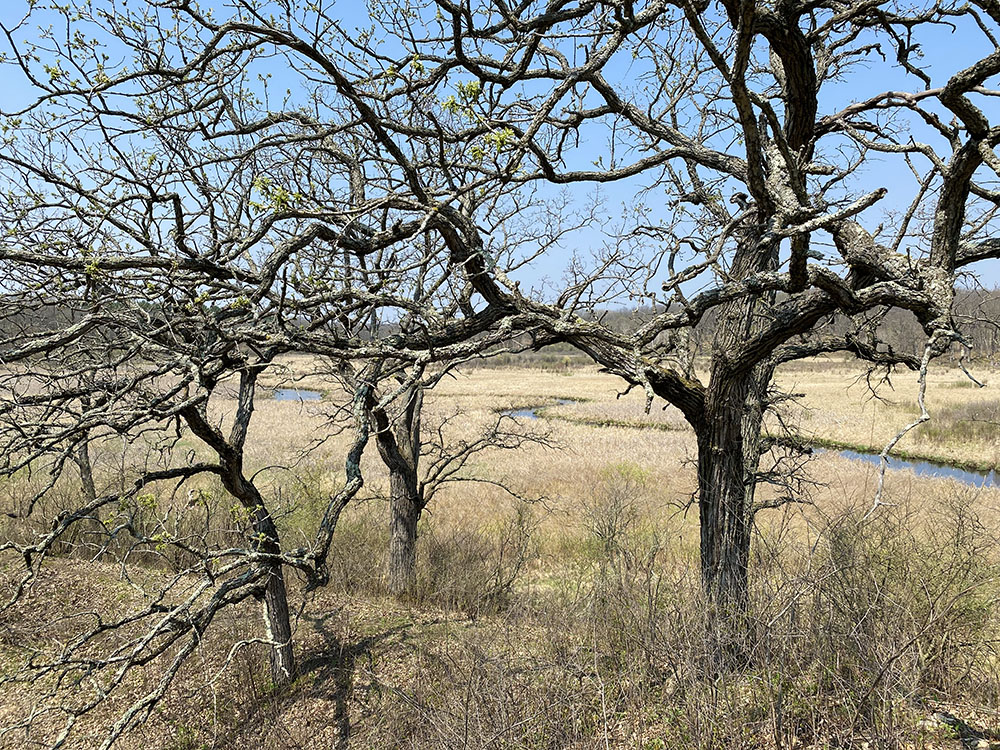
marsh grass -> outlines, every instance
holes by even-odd
[[[879,451],[907,424],[918,416],[916,376],[907,372],[896,373],[887,381],[866,378],[858,366],[833,360],[824,368],[782,368],[776,377],[783,390],[803,394],[801,398],[786,407],[784,416],[804,437]],[[959,370],[940,366],[931,370],[928,380],[927,406],[931,419],[905,437],[897,447],[902,452],[966,465],[994,466],[1000,458],[998,450],[997,400],[989,396]],[[989,383],[991,371],[979,368],[974,373],[981,381]]]
[[[921,436],[932,442],[972,443],[979,442],[1000,442],[1000,399],[973,399],[963,403],[954,404],[939,410],[935,418],[920,427]]]
[[[807,467],[818,485],[809,503],[758,515],[753,551],[751,608],[744,660],[737,666],[720,659],[699,585],[697,514],[692,507],[694,434],[684,428],[651,431],[549,419],[545,423],[565,450],[486,454],[470,470],[547,500],[527,507],[485,484],[457,485],[445,488],[422,519],[418,543],[418,587],[411,601],[387,597],[384,566],[388,532],[385,476],[376,456],[366,455],[364,496],[348,507],[336,532],[330,563],[331,586],[306,595],[292,579],[302,677],[281,693],[268,684],[265,651],[253,645],[240,650],[223,677],[214,677],[230,645],[257,632],[259,614],[252,605],[232,611],[206,639],[175,692],[146,727],[121,742],[124,748],[503,748],[715,748],[950,747],[947,732],[920,723],[937,708],[948,709],[979,729],[1000,731],[999,493],[890,471],[882,508],[869,516],[875,469],[827,453]],[[323,405],[261,401],[251,436],[250,462],[277,513],[282,536],[289,548],[311,538],[322,505],[341,481],[343,439],[335,436],[308,458],[300,450],[324,430]],[[550,409],[575,418],[676,423],[670,410],[645,414],[642,393],[615,398],[615,380],[588,368],[571,372],[477,370],[446,383],[429,404],[430,413],[462,413],[453,436],[472,435],[500,409],[573,397],[578,403]],[[40,591],[79,591],[8,615],[9,639],[0,639],[0,670],[19,658],[25,645],[54,648],[72,636],[79,597],[114,612],[137,594],[110,562],[89,565],[86,539],[69,540]],[[847,366],[839,373],[823,367],[796,369],[785,383],[809,394],[812,412],[801,421],[817,434],[874,445],[905,416],[905,411],[842,389]],[[154,504],[126,509],[136,524],[217,541],[240,531],[224,493],[210,481],[192,506],[186,493],[157,492]],[[936,416],[958,425],[998,405],[958,387],[934,389]],[[921,439],[964,459],[980,460],[996,443],[979,432],[958,446],[944,433]],[[154,577],[184,562],[149,544],[129,552]],[[46,531],[34,521],[3,517],[3,534],[29,537]],[[72,504],[76,488],[70,477],[46,500],[48,512]],[[31,493],[28,479],[1,488],[7,507]],[[32,695],[0,698],[0,713],[24,710]],[[128,461],[104,457],[104,487],[125,480],[108,468]],[[901,381],[891,399],[905,405],[913,393]],[[213,406],[223,424],[228,406],[224,399]],[[324,391],[323,382],[303,381],[303,387]],[[947,372],[935,384],[960,382]],[[4,566],[4,586],[17,571]]]

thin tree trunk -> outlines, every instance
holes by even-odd
[[[90,455],[88,437],[85,432],[82,440],[77,446],[73,453],[73,460],[77,467],[80,477],[81,489],[85,503],[90,505],[96,502],[97,492]],[[80,525],[80,542],[87,548],[85,554],[89,556],[107,540],[106,533],[101,516],[101,510],[98,508],[93,511],[93,520],[88,520]]]
[[[377,410],[374,415],[378,431],[376,441],[380,454],[390,473],[390,534],[387,565],[389,592],[395,596],[404,597],[413,593],[416,582],[416,549],[417,527],[424,502],[418,478],[421,441],[420,432],[423,390],[419,384],[412,384],[405,394],[405,405],[397,419],[391,422],[385,410]]]
[[[270,566],[265,584],[262,606],[262,613],[266,634],[272,645],[269,657],[272,682],[279,687],[289,684],[296,677],[296,667],[294,655],[287,591],[281,563],[275,563]],[[280,544],[277,530],[273,520],[261,502],[255,504],[253,527],[255,533],[258,537],[257,550],[267,554],[280,554]]]
[[[89,430],[84,430],[82,434],[81,439],[74,452],[73,459],[77,466],[79,471],[84,498],[89,505],[97,499],[97,494],[89,448],[89,440],[90,434]],[[81,405],[85,411],[91,409],[91,399],[86,396],[81,399]]]
[[[280,539],[275,523],[258,489],[243,473],[243,448],[253,409],[254,388],[259,369],[247,369],[241,373],[240,400],[229,441],[208,420],[204,404],[186,407],[182,413],[193,433],[215,450],[219,458],[221,480],[224,488],[250,512],[252,532],[249,542],[255,552],[277,557],[281,555]],[[272,680],[277,687],[289,684],[296,675],[288,599],[281,561],[267,562],[267,573],[262,598],[262,613],[266,635],[271,644],[270,663]]]
[[[265,587],[262,614],[267,635],[272,644],[269,656],[271,677],[276,686],[284,686],[291,682],[296,674],[287,592],[281,564],[277,564],[271,567]]]
[[[93,471],[89,453],[89,444],[85,437],[76,448],[74,459],[79,471],[84,498],[88,504],[93,503],[97,497],[97,493],[93,475]]]

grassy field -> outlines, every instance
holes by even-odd
[[[364,456],[365,490],[343,517],[335,539],[331,587],[307,595],[293,582],[301,676],[289,690],[276,693],[268,684],[265,658],[257,647],[242,648],[223,671],[231,643],[255,636],[257,609],[241,605],[210,632],[169,697],[145,726],[120,742],[127,748],[599,748],[974,747],[1000,746],[1000,554],[1000,491],[888,471],[884,507],[865,521],[877,479],[875,467],[821,451],[807,461],[801,502],[759,514],[754,542],[751,659],[738,671],[711,668],[709,633],[698,587],[694,436],[675,409],[654,404],[648,415],[640,390],[618,397],[622,383],[591,368],[548,370],[483,368],[449,378],[427,398],[425,430],[446,419],[449,439],[469,439],[506,409],[533,407],[542,418],[522,421],[522,428],[543,432],[560,447],[487,452],[477,456],[465,475],[505,484],[522,499],[488,483],[448,484],[421,520],[418,591],[410,602],[398,602],[385,595],[386,475],[373,448]],[[267,384],[320,390],[322,402],[259,400],[248,447],[266,495],[278,505],[284,545],[294,547],[311,537],[322,500],[342,482],[347,435],[335,435],[307,454],[315,439],[327,436],[339,391],[319,376],[295,380],[307,363],[291,360]],[[779,373],[779,385],[804,396],[782,406],[781,419],[811,440],[877,450],[917,414],[915,375],[903,372],[873,394],[855,363],[807,362]],[[120,612],[143,596],[111,560],[94,565],[67,548],[24,603],[0,618],[0,669],[10,669],[32,649],[53,649],[72,632],[81,607]],[[898,448],[915,455],[988,467],[1000,458],[1000,402],[992,388],[978,389],[958,371],[940,370],[930,378],[928,407],[934,419],[903,439]],[[0,696],[0,725],[32,709],[34,697],[29,690]],[[70,747],[96,747],[96,733],[123,704],[120,698],[87,719],[87,732]],[[30,480],[2,488],[4,503],[16,506]],[[156,665],[129,683],[133,696],[149,689]],[[110,445],[97,460],[111,482],[116,456]],[[12,588],[16,561],[2,557],[2,587]],[[234,403],[224,393],[212,409],[223,422]],[[24,736],[0,738],[0,747],[29,747]],[[7,521],[8,536],[38,532]],[[217,487],[204,485],[222,509],[229,506]],[[196,448],[182,440],[174,452]],[[145,575],[169,575],[154,566]],[[42,734],[50,716],[37,719]]]

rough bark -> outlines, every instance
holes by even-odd
[[[377,443],[380,454],[390,473],[390,535],[387,564],[389,592],[395,596],[407,596],[413,592],[416,581],[416,543],[418,522],[424,506],[424,500],[418,478],[421,438],[420,433],[420,421],[423,398],[422,386],[414,383],[403,395],[405,406],[392,422],[384,409],[376,409],[374,416],[378,431]]]
[[[229,441],[210,423],[204,410],[204,405],[188,407],[182,413],[193,433],[214,449],[219,457],[219,475],[224,487],[249,513],[252,531],[252,548],[258,553],[278,557],[282,552],[277,528],[260,492],[243,471],[243,448],[253,409],[253,400],[257,371],[248,370],[241,373],[240,400]],[[288,598],[281,562],[276,560],[267,564],[267,572],[262,597],[262,613],[266,635],[271,644],[270,660],[272,680],[277,687],[289,684],[296,676]]]
[[[734,376],[715,366],[707,396],[704,422],[698,434],[698,482],[701,538],[701,569],[704,588],[714,607],[726,614],[735,616],[746,611],[748,604],[748,586],[747,573],[765,394],[772,373],[770,368],[760,367],[749,373]]]
[[[704,416],[696,428],[698,438],[698,483],[701,541],[701,568],[704,588],[712,607],[728,625],[725,632],[716,632],[717,636],[728,642],[745,636],[742,614],[748,609],[748,568],[755,493],[760,455],[761,433],[768,389],[774,372],[774,365],[762,358],[750,367],[741,366],[733,353],[766,328],[772,316],[774,293],[729,302],[721,307],[713,342],[712,370],[706,393]],[[751,233],[744,238],[734,259],[733,274],[738,279],[776,268],[778,263],[776,248],[763,245]]]
[[[273,683],[277,686],[284,686],[291,682],[297,674],[292,639],[292,633],[286,586],[281,563],[270,565],[264,591],[262,615],[267,635],[272,644],[269,654],[270,670]],[[268,517],[267,521],[274,533],[275,546],[277,547],[277,533],[274,529],[273,521]]]
[[[390,535],[388,561],[388,583],[390,593],[396,596],[405,596],[413,592],[416,582],[416,550],[417,528],[422,508],[416,489],[415,477],[412,473],[393,471],[390,475]]]
[[[77,447],[74,453],[74,461],[78,467],[84,499],[89,504],[93,504],[97,497],[96,485],[94,481],[92,463],[90,459],[89,446],[86,437]]]

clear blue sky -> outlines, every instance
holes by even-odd
[[[965,27],[956,30],[943,26],[922,30],[922,62],[937,84],[942,83],[948,75],[991,50],[983,36]],[[865,215],[867,225],[874,226],[879,223],[879,214],[887,209],[903,210],[914,194],[914,179],[897,158],[886,158],[872,161],[861,174],[858,184],[859,194],[883,185],[889,189],[888,197]],[[898,67],[894,70],[880,62],[872,68],[872,75],[865,75],[863,70],[846,81],[825,87],[821,111],[838,109],[853,100],[861,100],[886,89],[915,90],[917,83],[912,77],[906,77]],[[531,285],[546,275],[558,280],[564,270],[570,251],[568,246],[563,253],[554,252],[535,262],[524,280]],[[627,208],[634,199],[635,181],[628,183],[602,186],[611,221],[620,207]],[[0,95],[0,109],[9,109],[30,95],[26,83],[15,76],[5,75],[5,86]],[[342,1],[339,5],[345,27],[366,25],[367,14],[362,3]],[[19,17],[28,4],[24,0],[4,0],[0,9],[0,21],[7,25]],[[1000,286],[1000,262],[990,261],[981,264],[975,269],[986,286]],[[609,67],[607,75],[610,80],[619,75],[624,82],[631,74],[629,61],[622,60]],[[997,99],[978,102],[996,121],[998,113]],[[594,232],[573,235],[573,244],[586,245],[595,240]],[[917,139],[934,138],[928,132],[913,132]],[[0,52],[9,49],[5,40],[0,40]],[[603,150],[604,143],[595,143],[593,148]],[[276,70],[276,82],[281,83],[281,72]],[[218,7],[224,7],[225,2],[217,2]]]

